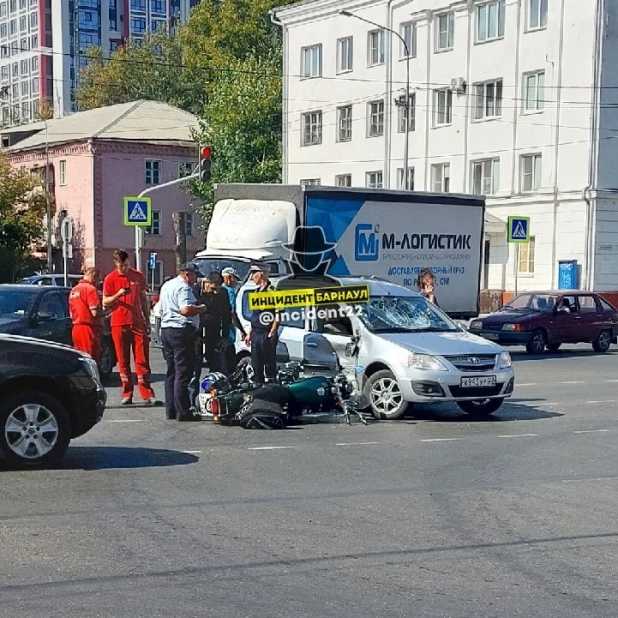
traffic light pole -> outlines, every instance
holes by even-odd
[[[199,172],[164,183],[146,188],[136,197],[141,198],[158,190],[177,185],[194,179],[198,179],[200,176]],[[135,252],[136,270],[141,271],[141,249],[143,246],[143,227],[135,225]]]

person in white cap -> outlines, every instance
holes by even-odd
[[[236,369],[236,352],[235,345],[238,328],[244,341],[246,334],[236,312],[236,292],[239,286],[240,278],[236,270],[231,267],[226,267],[221,272],[224,282],[222,287],[228,293],[230,305],[232,326],[230,328],[226,353],[227,369],[230,374]]]

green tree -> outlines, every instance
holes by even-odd
[[[44,240],[45,232],[46,201],[43,193],[37,190],[41,182],[26,169],[13,169],[7,155],[0,153],[0,281],[12,281],[23,274],[24,270],[32,268],[33,262],[31,255],[37,244]]]
[[[201,113],[205,100],[205,93],[199,86],[199,82],[192,77],[194,71],[183,65],[183,46],[180,38],[171,36],[160,30],[145,36],[143,42],[129,41],[125,46],[119,47],[106,59],[100,47],[92,46],[85,52],[89,63],[81,72],[79,82],[75,94],[78,109],[85,110],[142,99],[161,101],[197,114]]]

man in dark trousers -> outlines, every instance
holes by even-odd
[[[165,405],[167,418],[182,421],[201,421],[201,416],[192,414],[188,385],[193,372],[195,361],[196,340],[199,326],[199,317],[207,308],[198,304],[192,289],[200,272],[194,264],[188,263],[182,266],[177,277],[165,283],[160,290],[161,315],[161,337],[163,348],[163,354],[167,364],[165,384]]]
[[[222,289],[223,280],[219,272],[214,271],[196,284],[194,291],[198,303],[206,308],[200,316],[200,331],[196,341],[196,351],[193,374],[189,386],[190,398],[192,409],[196,411],[203,362],[205,357],[209,372],[219,372],[227,375],[227,365],[225,356],[231,323],[231,314],[228,293]]]
[[[245,335],[244,342],[251,347],[251,362],[254,373],[254,381],[258,384],[275,381],[277,374],[276,355],[277,337],[280,318],[278,310],[253,310],[250,320],[250,332]],[[250,278],[257,287],[256,293],[263,293],[275,290],[266,273],[260,266],[255,265],[250,268]]]

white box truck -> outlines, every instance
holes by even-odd
[[[206,242],[206,249],[197,254],[195,260],[204,271],[233,264],[242,276],[246,273],[252,260],[268,263],[275,274],[289,272],[288,261],[292,257],[285,245],[294,245],[295,251],[309,253],[320,249],[295,236],[297,226],[321,227],[326,242],[335,245],[325,256],[331,259],[327,274],[337,277],[348,275],[376,277],[416,290],[418,272],[428,267],[436,275],[436,296],[442,309],[453,318],[466,319],[478,316],[486,199],[479,196],[333,187],[254,184],[220,184],[215,187],[215,207]]]

